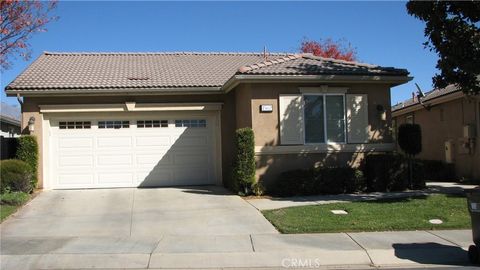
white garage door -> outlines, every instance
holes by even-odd
[[[50,168],[49,177],[52,182],[52,188],[93,188],[116,187],[138,187],[215,184],[216,180],[215,165],[215,118],[206,114],[193,116],[186,114],[133,114],[110,114],[110,116],[92,115],[58,118],[51,118],[50,123]]]

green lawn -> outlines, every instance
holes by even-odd
[[[365,202],[339,203],[321,205],[293,207],[263,211],[264,216],[282,233],[309,233],[332,232],[377,231],[402,230],[447,229],[466,229],[471,228],[471,222],[467,206],[466,198],[453,195],[433,195],[426,197],[408,198],[392,200],[384,200]],[[349,215],[335,215],[329,210],[346,210]],[[429,219],[441,219],[444,224],[434,225],[429,223]]]
[[[10,215],[16,211],[21,205],[0,205],[0,220],[2,221],[8,217]]]
[[[21,192],[10,192],[8,193],[0,194],[0,221],[2,221],[7,218],[7,217],[13,213],[30,199],[31,195]]]

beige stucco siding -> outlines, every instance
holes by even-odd
[[[293,94],[300,93],[299,87],[314,87],[319,85],[291,84],[255,84],[251,86],[251,109],[252,127],[255,133],[256,146],[262,146],[279,145],[280,141],[279,130],[279,94]],[[348,88],[347,94],[368,94],[368,113],[370,133],[370,142],[387,143],[392,142],[390,126],[391,117],[390,112],[390,89],[387,85],[363,84],[358,85],[332,85],[332,87],[339,86]],[[269,104],[273,105],[273,112],[265,113],[260,112],[259,106],[263,104]],[[377,105],[383,106],[385,113],[377,111]],[[238,92],[244,89],[237,89]]]
[[[414,123],[419,124],[422,130],[422,151],[417,157],[422,159],[446,161],[445,146],[445,142],[450,141],[454,144],[453,155],[457,173],[459,177],[476,178],[480,178],[480,148],[479,144],[480,124],[479,99],[461,97],[453,100],[432,106],[431,110],[421,109],[406,113],[401,113],[395,117],[397,123],[397,127],[406,122],[406,116],[413,115]],[[471,125],[476,129],[475,142],[473,153],[468,153],[468,149],[463,146],[465,142],[463,131],[464,125]]]

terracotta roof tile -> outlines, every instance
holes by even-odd
[[[298,75],[323,74],[382,75],[391,75],[406,76],[408,72],[402,69],[386,68],[372,65],[315,57],[308,54],[269,53],[266,62],[262,53],[214,52],[182,52],[160,53],[138,52],[125,53],[111,52],[77,52],[67,53],[46,52],[37,59],[20,75],[6,87],[7,92],[13,93],[18,90],[97,89],[154,89],[171,88],[210,87],[221,88],[234,74],[262,74],[275,75],[294,74]]]

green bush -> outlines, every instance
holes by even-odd
[[[21,205],[25,203],[30,197],[27,193],[21,192],[6,192],[8,193],[0,194],[0,204],[3,205],[7,204],[8,205]]]
[[[289,196],[309,195],[328,194],[337,194],[358,192],[366,189],[363,177],[363,173],[359,170],[348,167],[335,167],[331,168],[319,167],[321,168],[302,170],[293,170],[282,173],[270,193],[273,195],[282,197]]]
[[[272,188],[272,189],[269,193],[273,195],[283,197],[301,195],[312,195],[317,192],[316,181],[314,170],[303,170],[299,169],[297,170],[287,171],[280,174],[280,176],[278,180]]]
[[[234,163],[233,176],[233,187],[235,191],[247,194],[251,192],[252,186],[255,182],[255,172],[256,168],[255,164],[254,141],[254,134],[252,128],[241,128],[236,131],[235,141],[236,147],[236,154]]]
[[[367,191],[374,192],[401,191],[407,189],[408,185],[408,159],[402,155],[394,154],[374,154],[372,155],[368,155],[365,160],[364,173],[366,180]],[[421,163],[414,161],[412,163],[413,167],[412,183],[414,189],[421,189],[425,187],[425,180],[424,169]]]
[[[451,181],[457,179],[455,169],[455,165],[436,160],[419,160],[418,162],[422,163],[424,167],[425,173],[425,179],[432,181]]]
[[[29,135],[25,135],[18,138],[18,146],[16,156],[16,158],[25,162],[32,168],[33,173],[32,184],[35,189],[37,182],[38,160],[38,145],[36,137]]]
[[[3,193],[7,191],[18,191],[22,192],[29,193],[33,190],[32,180],[33,176],[33,172],[31,167],[27,163],[20,160],[4,160],[0,162],[0,179],[1,177],[0,186],[0,193]]]
[[[408,155],[414,156],[418,154],[422,151],[422,140],[421,129],[420,125],[416,124],[403,124],[399,126],[398,133],[398,143],[401,149]]]

